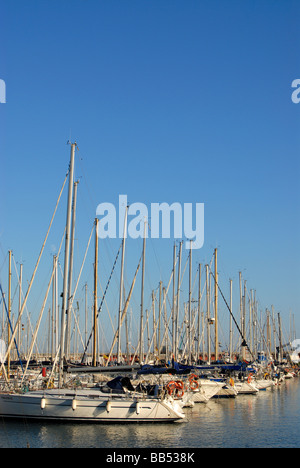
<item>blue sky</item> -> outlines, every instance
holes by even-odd
[[[7,251],[12,248],[16,262],[24,262],[24,274],[30,279],[69,161],[68,139],[77,141],[76,174],[79,180],[77,239],[78,263],[82,257],[98,204],[104,201],[117,203],[119,194],[127,194],[130,203],[175,202],[205,203],[205,245],[193,254],[194,265],[210,262],[215,246],[219,249],[220,282],[227,296],[229,277],[233,278],[237,295],[239,269],[250,288],[256,289],[262,311],[272,305],[283,315],[287,329],[290,311],[294,313],[298,331],[300,327],[299,311],[300,253],[299,135],[300,107],[291,101],[291,82],[299,76],[299,26],[300,6],[298,0],[194,1],[165,0],[61,1],[2,1],[0,5],[0,78],[6,80],[7,104],[0,104],[1,206],[0,210],[1,281],[7,282]],[[167,283],[172,266],[172,240],[152,240],[147,244],[148,292],[157,287],[160,278]],[[49,241],[38,281],[44,288],[52,261],[51,256],[58,246],[65,218],[65,203],[58,214],[57,229]],[[117,249],[117,242],[106,242],[101,260],[104,285]],[[141,240],[128,243],[128,283],[140,255]],[[35,292],[32,310],[36,308],[41,292]]]

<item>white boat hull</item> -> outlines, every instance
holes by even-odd
[[[81,392],[55,390],[30,392],[24,394],[4,394],[0,395],[0,415],[3,417],[63,421],[107,422],[171,422],[185,418],[180,406],[171,400],[161,400],[149,397],[144,398],[115,395],[105,395],[94,392]]]
[[[235,382],[235,389],[237,390],[238,394],[257,394],[259,391],[257,387],[254,384],[246,382]]]
[[[220,389],[214,397],[215,398],[221,397],[222,398],[232,398],[236,397],[238,393],[236,389],[232,386],[224,386],[224,387]]]
[[[275,382],[271,380],[267,380],[261,379],[259,380],[255,380],[255,385],[258,389],[259,390],[267,390],[265,389],[270,388],[274,386],[275,386]]]
[[[223,383],[211,381],[209,380],[201,380],[200,378],[199,383],[200,381],[199,389],[194,392],[193,393],[193,401],[196,403],[206,403],[212,398],[221,390],[224,385]]]
[[[191,400],[195,403],[206,403],[208,402],[210,398],[209,398],[205,395],[204,391],[201,391],[201,388],[200,390],[196,390],[192,392]]]

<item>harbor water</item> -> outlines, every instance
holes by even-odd
[[[284,381],[280,386],[260,392],[256,395],[239,395],[233,399],[212,399],[206,404],[197,403],[193,408],[185,408],[186,418],[183,422],[170,424],[80,424],[32,422],[28,420],[8,420],[0,418],[0,448],[101,448],[109,450],[135,449],[142,449],[151,448],[155,449],[206,448],[300,448],[300,377]]]

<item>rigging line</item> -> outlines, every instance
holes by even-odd
[[[279,332],[277,331],[276,324],[276,320],[274,315],[274,318],[271,314],[271,318],[273,325],[273,329],[275,329],[276,337],[277,335],[278,340],[280,340]],[[256,315],[257,317],[257,314]]]
[[[3,256],[4,259],[2,264],[0,268],[0,272],[1,274],[2,269],[4,266],[6,262],[8,255],[8,251],[5,255],[5,253],[3,249],[1,241],[0,242],[0,248],[2,252]]]
[[[106,365],[107,366],[113,352],[113,350],[118,339],[120,339],[120,328],[126,316],[130,301],[135,283],[142,259],[142,254],[141,256],[138,265],[136,269],[134,277],[126,300],[122,311],[121,320],[118,328],[114,335],[114,336],[110,349],[107,360]]]
[[[49,293],[55,272],[55,268],[52,268],[51,276],[50,277],[42,306],[40,312],[36,325],[32,338],[32,340],[29,351],[27,355],[27,361],[25,370],[21,383],[22,384],[29,366],[31,357],[33,352],[34,346],[37,345],[36,343],[40,325],[42,320],[43,315],[46,305],[48,298]],[[59,257],[62,246],[65,233],[65,229],[64,231],[61,240],[56,260],[56,264],[55,267],[56,267]]]
[[[76,328],[78,332],[78,336],[81,342],[83,348],[85,346],[84,343],[80,329],[78,319],[75,312],[73,308],[72,307],[72,311],[74,320],[74,326],[71,333],[70,340],[70,344],[72,341],[72,339],[74,339],[73,346],[73,352],[75,349],[75,340]],[[70,353],[72,355],[71,350]],[[73,354],[77,354],[75,352]],[[71,346],[70,347],[71,349]]]
[[[232,318],[243,340],[242,345],[242,346],[246,346],[250,353],[253,359],[254,360],[255,360],[254,356],[252,353],[252,351],[248,345],[244,336],[243,335],[242,331],[241,331],[237,322],[228,304],[218,283],[215,278],[214,274],[209,266],[210,271],[221,295],[225,303],[226,307],[227,307]]]
[[[5,306],[5,310],[7,315],[7,320],[8,320],[11,331],[13,332],[13,328],[12,325],[8,312],[7,306],[4,295],[1,283],[0,282],[0,287],[3,300],[4,306]],[[14,337],[15,348],[16,346],[17,353],[20,363],[23,374],[24,374],[24,371],[21,359],[19,352],[19,351],[16,340]],[[3,362],[4,364],[4,359]]]
[[[113,321],[110,313],[110,309],[107,302],[106,297],[104,300],[106,307],[110,322],[112,327],[113,333],[115,332]],[[98,277],[98,284],[101,290],[103,297],[103,289],[99,279]],[[114,303],[112,308],[116,307],[115,306],[115,301]],[[93,294],[91,294],[91,297],[93,301]]]
[[[91,193],[90,187],[92,187],[92,184],[90,183],[89,182],[84,169],[84,165],[82,161],[84,160],[84,156],[77,146],[77,149],[76,156],[78,156],[79,165],[80,165],[82,172],[83,175],[81,177],[83,178],[87,188],[87,193],[89,198],[91,202],[95,207],[99,204],[96,202],[95,194]],[[105,248],[108,259],[109,262],[112,263],[112,259],[111,255],[113,254],[113,250],[110,242],[104,242],[103,244]],[[81,191],[81,195],[82,197],[82,193]]]
[[[120,250],[121,252],[122,242],[121,244],[118,251],[112,268],[109,279],[108,279],[105,290],[103,294],[101,302],[97,312],[96,319],[98,319],[99,314],[101,311],[103,303],[105,299],[106,294],[115,268],[119,256]],[[94,323],[89,337],[87,341],[83,355],[81,361],[81,363],[83,363],[86,353],[90,343],[91,338],[92,338],[95,327],[95,325]]]
[[[153,332],[151,341],[149,346],[148,351],[146,355],[145,361],[146,363],[152,346],[153,345],[154,337],[158,329],[159,321],[160,320],[157,320],[155,325],[153,328]],[[174,273],[174,268],[172,268],[172,271],[169,280],[166,290],[165,295],[162,302],[160,311],[162,311],[165,305],[165,303],[168,292]],[[165,337],[164,335],[160,343],[158,345],[158,352],[160,351],[161,347],[161,343],[164,341]],[[178,254],[178,256],[175,263],[175,267],[176,267],[179,256]]]
[[[17,280],[18,280],[16,285],[15,287],[14,294],[13,292],[11,303],[13,308],[13,306],[14,300],[17,293],[19,289],[19,277],[17,272],[16,263],[15,261],[13,251],[12,254],[12,259],[14,267],[16,272]]]
[[[156,251],[154,247],[154,243],[152,238],[150,235],[149,240],[150,238],[150,242],[149,242],[152,248],[154,255],[154,257],[156,261],[159,272],[160,278],[161,281],[162,279],[162,272],[160,263],[159,263]],[[151,231],[151,226],[148,221],[147,225],[148,224],[149,231]]]
[[[195,341],[195,327],[197,318],[196,315],[198,314],[194,314],[192,321],[192,324],[188,323],[188,320],[187,322],[188,326],[187,324],[186,328],[190,328],[192,332],[193,336],[193,341]],[[185,354],[187,346],[188,346],[188,341],[186,340],[184,348],[182,354],[183,355]],[[186,332],[183,333],[186,334]]]
[[[82,272],[85,262],[88,251],[92,236],[94,228],[94,224],[92,227],[92,228],[85,252],[84,257],[82,261],[81,267],[78,275],[76,284],[74,289],[72,293],[68,299],[70,300],[69,309],[72,309],[73,303],[77,290],[78,286],[81,276]]]
[[[15,261],[14,255],[12,252],[12,257],[15,269],[17,280],[18,285],[17,283],[16,290],[14,296],[15,296],[17,290],[20,284],[20,279],[19,274],[17,270],[16,262]],[[26,310],[28,323],[30,330],[31,334],[33,335],[34,333],[30,317],[30,314],[26,304]],[[23,288],[21,288],[21,298],[23,301],[24,297]],[[39,354],[38,344],[36,342],[37,353]],[[13,304],[14,297],[13,296],[12,303]],[[21,343],[20,345],[20,351],[21,349]],[[39,298],[41,295],[41,291],[40,293],[40,294]],[[43,288],[41,288],[41,290],[42,291]]]
[[[34,269],[23,303],[20,311],[10,343],[8,344],[8,348],[5,355],[4,362],[6,360],[12,346],[13,339],[14,339],[21,321],[22,315],[27,302],[28,297],[38,268],[45,246],[55,216],[61,196],[66,182],[68,177],[69,171],[68,170],[56,203],[54,211],[46,234]],[[5,368],[4,363],[1,363],[1,368],[6,380],[7,376]]]

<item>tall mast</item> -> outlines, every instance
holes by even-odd
[[[19,285],[19,301],[18,314],[20,314],[22,303],[22,281],[23,269],[23,265],[21,262],[20,266]],[[17,339],[18,347],[19,351],[20,351],[21,343],[21,325],[19,325],[18,328],[18,341]]]
[[[161,313],[162,293],[162,281],[160,281],[159,284],[159,309],[158,326],[158,360],[160,355],[161,341]]]
[[[176,298],[175,293],[176,280],[175,276],[176,260],[176,245],[174,241],[173,256],[173,291],[172,310],[172,354],[174,357],[175,351],[175,347],[176,321],[176,317],[175,302]]]
[[[230,326],[229,343],[229,357],[230,363],[232,360],[232,279],[230,279],[230,312],[231,310],[230,319]]]
[[[191,357],[192,353],[192,341],[191,337],[192,331],[192,320],[191,301],[191,297],[192,291],[191,293],[192,277],[192,241],[190,241],[190,245],[189,264],[189,306],[188,304],[189,310],[189,317],[188,322],[189,320],[188,327],[188,337],[189,347],[188,345],[189,353],[188,362],[191,366],[192,361]]]
[[[51,357],[52,361],[54,360],[55,352],[56,352],[54,339],[55,335],[56,311],[56,288],[55,284],[56,280],[56,269],[57,265],[56,264],[57,260],[57,256],[53,255],[53,268],[52,289],[52,326],[51,353]]]
[[[271,334],[270,317],[270,313],[268,309],[266,309],[267,325],[267,347],[266,354],[268,358],[270,358],[271,352]]]
[[[250,294],[250,298],[249,317],[249,333],[250,349],[252,353],[253,351],[253,289],[252,288]]]
[[[69,359],[70,351],[70,334],[71,330],[72,308],[72,290],[73,268],[74,242],[75,234],[76,212],[77,191],[78,181],[74,182],[73,191],[74,189],[73,196],[72,212],[71,231],[70,254],[69,276],[68,281],[68,300],[67,313],[66,336],[66,351],[65,353],[66,359]]]
[[[181,267],[182,247],[182,241],[180,242],[179,251],[178,271],[177,282],[177,288],[176,309],[176,317],[175,336],[176,340],[175,343],[175,359],[177,362],[178,356],[178,341],[179,337],[178,335],[179,329],[178,325],[179,321],[179,311],[180,295]]]
[[[198,324],[197,343],[197,358],[200,359],[200,339],[201,321],[201,265],[199,262],[199,273],[198,292]]]
[[[76,143],[71,143],[71,149],[69,175],[68,201],[67,208],[66,231],[65,236],[65,248],[64,267],[63,290],[62,302],[61,317],[61,330],[60,351],[59,374],[59,387],[63,386],[62,385],[63,373],[63,366],[65,347],[65,333],[66,313],[68,297],[68,275],[69,267],[70,245],[71,217],[72,206],[73,190],[74,169],[75,151]]]
[[[167,362],[168,343],[168,322],[167,318],[166,299],[166,289],[167,288],[163,287],[163,298],[164,316],[165,328],[163,337],[164,336],[166,337],[165,346],[165,361]]]
[[[282,341],[282,336],[281,321],[281,317],[279,312],[278,314],[278,320],[279,338],[279,354],[278,359],[280,363],[283,358],[283,354]]]
[[[217,247],[214,252],[214,264],[215,270],[214,274],[215,280],[214,288],[215,304],[215,360],[218,361],[219,355],[218,331],[218,282],[217,261]]]
[[[152,302],[153,320],[153,329],[154,333],[153,338],[153,355],[155,355],[156,350],[157,346],[157,342],[156,325],[155,306],[155,294],[153,290],[152,293]],[[148,351],[149,353],[149,350]]]
[[[208,364],[210,361],[211,354],[210,341],[210,306],[209,287],[209,281],[208,266],[206,263],[205,268],[206,266],[206,295],[207,315],[207,358]]]
[[[147,225],[145,219],[144,224],[144,231],[143,248],[142,269],[142,275],[141,294],[141,298],[140,329],[140,343],[139,358],[141,364],[143,362],[144,354],[143,326],[143,322],[144,294],[144,287],[145,265],[145,261],[146,239],[146,229]]]
[[[122,253],[121,268],[120,283],[119,304],[119,309],[118,330],[118,337],[117,358],[117,362],[120,363],[121,359],[121,323],[122,319],[123,299],[123,281],[124,269],[125,247],[125,239],[127,236],[127,215],[128,207],[126,207],[124,219],[123,239],[122,242]]]
[[[7,342],[9,347],[10,339],[10,329],[11,309],[11,279],[12,275],[11,268],[11,264],[12,252],[13,251],[9,250],[9,265],[8,284],[8,322],[7,337],[8,337]],[[7,358],[7,374],[9,380],[10,372],[10,353],[9,351]]]
[[[274,312],[274,307],[272,304],[272,314],[273,330],[273,347],[274,357],[275,361],[277,359],[276,352],[276,328]]]
[[[244,280],[244,287],[243,306],[243,326],[242,330],[243,338],[244,340],[246,336],[246,298],[247,297],[246,280]],[[244,345],[242,348],[242,353],[243,359],[246,359],[246,348]]]
[[[87,297],[87,283],[85,283],[85,349],[87,345],[87,330],[88,314]]]
[[[254,337],[254,355],[257,360],[257,340],[258,322],[257,307],[256,294],[256,290],[254,290],[254,310],[255,318],[253,322],[254,328],[254,333],[253,331]]]
[[[95,367],[97,363],[97,308],[98,308],[97,304],[98,288],[97,289],[98,283],[98,228],[98,218],[95,218],[95,252],[94,275],[94,298],[93,321],[93,350],[92,365]]]
[[[242,274],[243,273],[239,272],[239,280],[240,298],[240,320],[242,335],[243,333],[243,304],[242,287]]]
[[[147,331],[147,354],[150,349],[150,330],[149,317],[150,313],[149,315],[149,311],[150,310],[146,309],[146,315]]]
[[[130,364],[129,349],[129,341],[128,324],[128,315],[126,312],[125,321],[125,326],[126,344],[126,363]]]
[[[58,263],[58,257],[56,260],[55,280],[55,303],[56,307],[55,316],[55,352],[57,352],[59,345],[59,305],[58,288],[59,284],[58,275],[58,266],[57,261]]]

